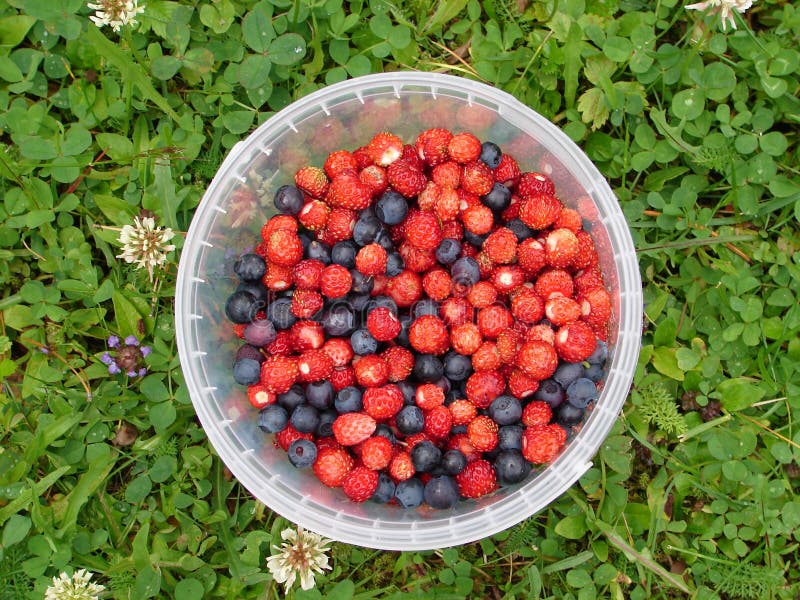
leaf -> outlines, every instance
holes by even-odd
[[[744,377],[733,378],[722,382],[718,385],[716,391],[723,407],[730,412],[735,412],[748,408],[761,399],[765,394],[764,390],[757,386],[748,379]]]
[[[129,162],[133,155],[133,144],[128,138],[118,134],[110,133],[99,133],[96,137],[98,145],[113,159],[119,162]]]
[[[575,515],[562,518],[555,526],[555,532],[562,537],[569,539],[581,539],[587,531],[586,520],[584,515]]]
[[[437,8],[433,15],[423,28],[423,32],[431,31],[444,25],[456,17],[465,7],[468,0],[440,0],[437,4]]]
[[[591,123],[592,129],[597,129],[603,125],[607,120],[609,116],[609,109],[606,103],[604,92],[599,88],[593,87],[582,94],[578,99],[577,108],[581,115],[581,120],[587,124]]]
[[[238,76],[239,83],[246,89],[252,89],[259,88],[269,81],[269,75],[271,68],[271,62],[269,58],[259,54],[247,56],[239,65]]]
[[[653,351],[652,361],[653,365],[660,373],[678,381],[684,381],[684,373],[678,366],[675,349],[664,347],[656,347]]]
[[[696,88],[692,88],[679,91],[673,97],[671,107],[673,114],[680,119],[684,119],[690,121],[696,119],[702,115],[705,108],[705,96],[701,90]]]
[[[16,64],[8,56],[0,56],[0,79],[12,83],[20,82],[24,79],[24,75]]]
[[[578,81],[581,65],[581,60],[580,56],[582,45],[582,30],[577,22],[572,22],[570,26],[564,48],[564,95],[567,108],[574,107],[578,85]]]
[[[669,142],[676,150],[692,154],[696,154],[700,148],[689,144],[682,139],[682,127],[673,127],[666,123],[666,114],[664,110],[651,109],[650,114],[650,118],[660,133],[666,137]]]
[[[28,484],[18,496],[0,509],[0,524],[4,523],[13,515],[25,509],[31,502],[35,498],[38,503],[41,496],[65,474],[73,468],[68,465],[59,468],[49,473],[40,480],[34,483],[29,481]]]
[[[201,582],[193,578],[186,578],[178,582],[175,587],[174,594],[175,600],[196,600],[203,597],[204,593],[204,588]]]
[[[22,42],[30,29],[36,21],[34,17],[26,15],[12,15],[0,19],[0,46],[5,46],[11,48],[15,47]]]
[[[116,464],[115,460],[110,460],[106,453],[100,455],[90,463],[88,468],[80,477],[65,500],[67,508],[59,522],[61,526],[59,531],[60,537],[69,533],[76,527],[78,515],[91,496],[101,485],[105,485],[105,480]]]
[[[155,58],[151,63],[150,70],[154,77],[161,80],[169,80],[178,72],[182,65],[181,61],[177,57],[170,55],[164,55]]]
[[[112,296],[112,302],[119,335],[124,338],[129,335],[139,335],[139,322],[142,317],[135,307],[119,290],[115,290]]]
[[[3,531],[0,543],[3,548],[7,548],[25,539],[31,527],[31,520],[26,516],[15,514],[8,521]]]
[[[215,62],[213,53],[206,48],[192,48],[184,55],[182,63],[184,67],[200,75],[206,74],[212,71]]]
[[[259,3],[256,7],[245,16],[242,22],[242,34],[245,44],[256,52],[261,53],[266,52],[275,36],[271,18],[271,8],[265,3]]]
[[[267,55],[273,63],[284,66],[290,66],[302,60],[306,53],[306,42],[299,34],[293,33],[286,33],[273,40],[269,47]]]

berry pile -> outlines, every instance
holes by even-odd
[[[521,171],[514,157],[468,133],[435,128],[421,132],[412,146],[391,133],[380,133],[355,151],[338,150],[329,154],[322,167],[306,166],[295,172],[294,184],[281,186],[273,201],[279,213],[264,224],[257,248],[237,259],[233,269],[241,282],[224,307],[243,343],[232,367],[235,382],[247,386],[248,399],[259,411],[258,426],[274,438],[296,468],[310,468],[324,485],[341,488],[352,501],[393,502],[405,507],[451,508],[462,498],[476,498],[525,479],[533,467],[553,461],[596,398],[603,378],[611,298],[605,287],[592,237],[582,227],[582,215],[559,202],[553,182],[543,174]]]

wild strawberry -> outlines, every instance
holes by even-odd
[[[442,221],[442,235],[443,239],[448,238],[460,241],[463,237],[463,226],[456,220]]]
[[[338,207],[332,210],[329,214],[325,229],[325,237],[330,245],[352,238],[352,232],[357,218],[357,214],[354,210]]]
[[[467,399],[471,401],[478,409],[484,409],[488,407],[494,399],[505,391],[506,383],[502,375],[496,371],[483,371],[474,373],[467,379],[466,389]]]
[[[438,217],[432,212],[424,211],[417,211],[409,214],[404,224],[406,235],[406,240],[416,248],[423,250],[435,250],[439,245],[442,239],[441,234],[441,228]]]
[[[582,218],[579,212],[575,209],[564,207],[553,225],[554,229],[566,228],[576,234],[582,230]]]
[[[564,296],[554,296],[547,300],[545,304],[545,314],[548,320],[554,325],[558,327],[577,320],[581,315],[581,308],[577,301]]]
[[[586,269],[597,266],[599,262],[599,257],[593,240],[591,236],[588,232],[581,230],[576,233],[579,248],[577,255],[573,261],[572,266],[577,269]]]
[[[309,382],[325,380],[330,376],[333,370],[333,362],[329,356],[321,349],[311,349],[304,352],[297,358],[298,380],[302,382]]]
[[[467,131],[453,135],[447,147],[448,153],[451,159],[458,163],[463,165],[477,160],[480,156],[482,148],[481,141],[475,136]]]
[[[451,285],[451,279],[449,274],[443,269],[436,268],[427,272],[423,278],[422,283],[425,293],[432,299],[438,301],[442,301],[450,295]]]
[[[572,297],[574,290],[573,279],[567,271],[560,269],[552,269],[542,273],[537,279],[534,285],[535,292],[546,301],[552,297],[559,296]]]
[[[497,369],[502,365],[499,356],[496,344],[488,340],[483,342],[479,348],[472,355],[472,364],[474,371],[488,371]]]
[[[542,323],[530,327],[525,335],[525,341],[539,341],[544,342],[550,345],[554,344],[555,331],[552,328],[550,324]]]
[[[447,438],[450,432],[452,425],[452,417],[447,407],[440,405],[424,412],[424,433],[431,438],[442,440]]]
[[[515,261],[517,254],[517,237],[509,228],[501,227],[491,233],[483,243],[483,250],[494,264],[507,264]]]
[[[485,279],[489,278],[495,266],[486,252],[481,251],[475,258],[478,264],[480,271],[480,275],[481,279]]]
[[[552,420],[552,410],[548,403],[541,401],[530,401],[523,409],[521,420],[522,424],[527,427],[547,425]]]
[[[404,144],[401,159],[407,162],[411,168],[422,171],[425,169],[426,165],[418,155],[414,146],[410,144]]]
[[[395,302],[401,308],[406,308],[411,306],[422,297],[422,281],[418,274],[408,269],[406,269],[394,277],[389,279],[385,291]]]
[[[499,164],[493,171],[495,181],[503,184],[510,188],[512,188],[517,185],[521,175],[521,171],[517,162],[512,156],[506,153],[503,153]]]
[[[445,397],[443,390],[435,384],[429,383],[418,385],[415,395],[415,402],[418,407],[424,410],[430,410],[437,406],[443,405]]]
[[[417,205],[420,210],[425,211],[433,211],[439,199],[442,189],[439,185],[432,181],[428,181],[424,189],[417,195]]]
[[[498,304],[495,304],[479,310],[477,316],[477,324],[482,336],[493,340],[497,338],[502,331],[510,327],[513,323],[513,316],[506,308]]]
[[[307,166],[302,168],[295,173],[295,185],[300,189],[313,198],[320,199],[324,198],[326,192],[329,184],[328,178],[323,169],[312,166]]]
[[[298,263],[303,257],[303,250],[302,243],[297,234],[286,229],[282,229],[273,232],[267,241],[266,256],[268,262],[280,266],[291,267]]]
[[[388,384],[380,387],[370,387],[363,392],[362,401],[364,411],[378,421],[384,421],[392,418],[400,411],[404,404],[404,398],[402,393],[396,385],[392,384]]]
[[[331,179],[335,178],[336,176],[345,172],[351,171],[355,172],[359,170],[358,162],[351,152],[344,150],[337,150],[328,155],[324,163],[323,168],[327,176]]]
[[[534,464],[543,464],[551,462],[559,453],[564,443],[561,439],[561,435],[557,430],[562,428],[559,425],[553,424],[528,427],[523,431],[522,442],[522,453],[525,459]]]
[[[365,150],[371,158],[374,164],[384,167],[389,166],[402,156],[403,148],[403,141],[397,136],[387,132],[383,132],[375,135],[370,141]]]
[[[373,165],[374,163],[367,149],[367,146],[362,146],[353,151],[353,156],[358,166],[358,170],[362,170],[368,166]]]
[[[380,387],[388,382],[389,368],[385,361],[377,355],[372,354],[360,357],[354,364],[355,375],[359,385],[366,387]]]
[[[247,397],[249,402],[254,408],[261,409],[268,405],[273,404],[277,401],[277,396],[273,391],[272,393],[264,383],[257,383],[247,387]]]
[[[356,466],[347,475],[342,484],[342,490],[347,498],[354,502],[363,502],[371,498],[377,488],[379,480],[379,473],[364,466]]]
[[[416,472],[409,452],[403,451],[399,451],[392,458],[389,465],[389,473],[393,480],[398,482],[407,480],[414,476],[415,472]]]
[[[457,192],[451,188],[443,188],[440,192],[434,207],[434,211],[437,217],[442,221],[454,221],[458,216],[460,211],[459,207],[460,201]]]
[[[529,227],[535,230],[542,230],[552,225],[558,218],[562,209],[562,205],[558,199],[554,196],[543,194],[523,197],[520,207],[519,218]]]
[[[608,322],[612,313],[611,296],[604,288],[599,287],[587,291],[579,296],[577,300],[581,308],[581,318],[595,329],[604,327]]]
[[[476,160],[465,164],[462,172],[461,185],[467,192],[481,196],[488,194],[492,189],[495,182],[493,173],[486,164],[478,160]]]
[[[396,191],[406,197],[411,198],[418,195],[425,187],[427,183],[427,178],[423,172],[415,168],[406,160],[399,160],[392,163],[387,169],[387,178],[390,186]]]
[[[406,380],[412,371],[415,364],[415,359],[413,353],[409,350],[401,346],[393,346],[386,349],[380,356],[389,366],[389,373],[388,380],[393,383]]]
[[[515,219],[518,219],[521,202],[521,199],[516,194],[512,194],[511,199],[508,206],[501,212],[501,220],[507,223],[508,222]]]
[[[448,160],[448,144],[453,137],[452,133],[445,129],[439,128],[433,128],[421,132],[415,141],[414,146],[418,156],[426,164],[430,166],[434,166]]]
[[[309,319],[322,309],[324,305],[324,301],[321,295],[317,291],[299,289],[295,289],[292,295],[291,313],[295,316],[302,319]]]
[[[385,294],[390,278],[384,274],[372,276],[373,288],[369,295],[374,296],[385,295]]]
[[[349,365],[354,355],[352,348],[348,340],[344,338],[328,338],[322,347],[322,349],[332,360],[334,367],[343,367]]]
[[[459,197],[459,210],[463,213],[468,208],[479,205],[483,206],[479,196],[473,193],[467,191],[462,187],[458,187],[456,191]]]
[[[498,355],[502,363],[507,364],[512,364],[516,357],[518,351],[522,344],[522,335],[513,329],[507,329],[499,333],[496,342]]]
[[[372,192],[369,187],[362,183],[355,172],[348,172],[336,176],[330,183],[325,198],[326,202],[332,207],[339,207],[346,208],[358,211],[367,208],[372,203]]]
[[[361,460],[365,467],[377,471],[387,467],[392,457],[394,452],[392,443],[385,437],[379,435],[375,435],[363,441],[360,447],[361,456]]]
[[[466,399],[457,399],[449,404],[447,407],[451,414],[453,425],[467,425],[477,414],[477,409],[473,403]]]
[[[350,412],[338,416],[334,421],[332,427],[333,433],[338,443],[344,446],[352,446],[361,443],[370,437],[374,432],[377,424],[374,418],[365,413],[359,412]]]
[[[343,367],[339,367],[335,368],[329,377],[329,379],[335,391],[337,392],[346,387],[355,386],[357,383],[354,370],[352,366],[347,366]]]
[[[517,248],[518,264],[525,270],[528,275],[534,275],[544,268],[547,264],[546,253],[544,246],[538,241],[532,238],[528,238],[519,243]]]
[[[431,172],[431,179],[444,188],[450,188],[454,190],[460,186],[461,168],[455,161],[448,161],[436,165]]]
[[[260,382],[271,392],[277,394],[281,394],[288,391],[297,379],[298,375],[297,363],[295,358],[284,356],[268,356],[261,365]]]
[[[555,186],[550,178],[540,173],[530,172],[525,172],[520,177],[517,186],[517,193],[524,198],[545,194],[551,196],[555,195]]]
[[[262,279],[262,283],[271,291],[283,291],[289,289],[292,284],[292,268],[287,266],[283,266],[268,262],[267,265],[267,271]]]
[[[550,266],[556,268],[564,268],[571,265],[579,252],[579,241],[575,234],[570,230],[565,228],[554,229],[547,234],[544,245],[545,247],[547,261]]]
[[[370,277],[384,275],[386,271],[388,257],[385,249],[377,243],[372,243],[361,248],[356,255],[356,269],[365,276]]]
[[[314,435],[311,433],[302,433],[298,431],[289,423],[283,430],[275,434],[275,437],[273,441],[274,445],[281,448],[285,451],[287,451],[292,442],[296,441],[298,439],[305,439],[310,441],[314,441]]]
[[[324,436],[318,437],[314,440],[317,447],[318,451],[324,448],[340,450],[345,449],[342,445],[338,443],[333,435],[328,436]]]
[[[490,417],[483,415],[478,415],[467,426],[467,434],[472,445],[477,451],[488,452],[492,450],[497,446],[498,440],[498,426]]]
[[[604,287],[604,281],[601,271],[596,266],[581,271],[576,274],[574,280],[574,289],[578,294],[585,295],[590,290]]]
[[[319,231],[323,229],[327,223],[330,207],[324,202],[320,200],[309,200],[301,209],[297,216],[299,222],[307,229],[314,231]]]
[[[429,354],[443,354],[450,346],[448,332],[446,327],[442,320],[435,316],[431,315],[423,315],[412,322],[409,332],[409,340],[412,347],[420,353]]]
[[[298,225],[297,221],[293,216],[280,214],[272,217],[264,224],[261,230],[261,236],[263,241],[267,242],[273,232],[283,229],[294,233],[298,233]]]
[[[536,323],[541,320],[544,315],[544,301],[532,290],[526,289],[513,296],[511,304],[511,310],[514,317],[522,322],[531,324]]]
[[[520,399],[526,398],[534,394],[538,389],[539,385],[539,381],[531,377],[518,368],[514,368],[508,378],[508,384],[509,392],[514,396]]]
[[[583,321],[574,321],[563,326],[556,332],[554,344],[556,350],[561,359],[573,363],[581,362],[587,359],[593,352],[597,343],[597,339],[591,326],[587,323]]]
[[[330,264],[323,269],[320,278],[320,292],[327,298],[339,298],[344,296],[350,291],[352,284],[352,277],[347,268],[337,264]]]
[[[451,344],[453,349],[460,354],[468,356],[473,354],[481,345],[483,338],[477,325],[471,322],[467,322],[460,325],[451,327],[450,336]]]
[[[474,317],[474,311],[465,298],[450,297],[444,300],[439,307],[439,315],[446,325],[452,328],[472,321]]]
[[[491,209],[481,204],[475,204],[462,211],[460,218],[465,228],[472,233],[479,235],[487,234],[491,230],[494,223],[494,218]]]
[[[353,460],[350,455],[345,449],[339,448],[319,448],[317,457],[311,468],[320,482],[329,487],[340,487],[353,467]]]
[[[403,242],[400,246],[398,250],[404,261],[406,269],[418,273],[423,273],[427,271],[437,264],[435,254],[435,250],[422,250],[414,246],[408,242]]]
[[[380,196],[388,187],[388,178],[385,169],[376,165],[370,165],[362,169],[358,174],[358,178],[370,191],[373,197]]]
[[[292,268],[291,275],[291,279],[296,289],[314,290],[318,290],[320,277],[325,267],[324,263],[315,259],[304,259],[299,262]]]
[[[480,281],[469,288],[466,298],[469,303],[476,308],[483,308],[492,304],[497,300],[497,291],[491,283],[487,281]]]
[[[302,352],[309,349],[317,349],[323,346],[325,339],[322,327],[319,323],[309,320],[299,320],[290,328],[291,344],[294,350],[298,352]]]
[[[385,307],[378,307],[369,312],[366,324],[368,330],[377,341],[384,342],[394,339],[401,332],[401,323],[393,311]]]
[[[543,380],[549,378],[555,371],[558,365],[558,356],[555,349],[552,345],[542,341],[526,341],[521,347],[516,358],[516,365],[530,376],[538,380]]]
[[[455,477],[461,495],[465,498],[478,498],[494,491],[498,488],[495,471],[492,465],[488,460],[480,459],[467,463],[466,467],[458,474]]]
[[[291,340],[291,333],[287,330],[279,330],[277,332],[275,340],[270,344],[265,347],[267,354],[278,356],[287,356],[291,354],[293,350]]]

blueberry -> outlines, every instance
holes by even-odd
[[[272,322],[276,329],[284,330],[289,328],[294,325],[297,319],[292,312],[292,298],[282,297],[275,299],[267,305],[266,312],[266,318]]]
[[[441,466],[444,472],[449,475],[456,475],[464,469],[467,463],[466,457],[460,450],[452,449],[444,453],[441,460]]]
[[[234,272],[239,279],[243,281],[260,281],[266,272],[266,263],[264,259],[257,254],[251,253],[247,253],[239,257],[234,264],[233,268]]]
[[[354,353],[362,356],[376,353],[378,349],[378,343],[367,329],[357,329],[350,337],[350,342]]]
[[[383,227],[379,220],[374,217],[361,217],[356,222],[353,229],[353,241],[360,246],[365,246],[374,242],[379,233]]]
[[[334,400],[334,389],[330,381],[325,380],[317,382],[309,383],[306,388],[306,399],[310,405],[320,410],[324,410],[332,405]]]
[[[453,508],[459,501],[460,495],[458,486],[453,478],[446,475],[443,475],[431,478],[425,486],[423,494],[425,502],[434,509],[446,509]]]
[[[499,425],[510,425],[519,421],[522,415],[522,407],[518,399],[509,395],[502,395],[495,398],[491,403],[488,409],[489,416]]]
[[[270,344],[276,339],[276,332],[274,324],[269,319],[258,319],[247,325],[244,331],[244,340],[253,346],[262,347]]]
[[[445,377],[443,377],[433,383],[442,390],[445,396],[450,393],[452,385],[449,379]]]
[[[358,219],[377,219],[376,215],[374,205],[371,205],[366,208],[358,212]]]
[[[418,478],[413,477],[397,484],[394,496],[399,505],[404,508],[414,508],[420,505],[423,500],[423,484]]]
[[[413,447],[410,453],[412,463],[416,471],[422,473],[432,471],[439,463],[442,456],[441,450],[431,442],[426,440],[418,443]]]
[[[465,229],[463,235],[463,240],[478,249],[481,248],[488,235],[481,235],[475,234]]]
[[[368,293],[366,294],[357,294],[351,291],[346,297],[346,301],[355,312],[362,312],[366,307],[371,299],[371,297]]]
[[[388,503],[394,496],[396,487],[393,481],[389,475],[382,471],[379,474],[379,479],[377,487],[370,500],[377,503]]]
[[[229,320],[237,324],[249,323],[253,320],[260,309],[264,306],[264,302],[258,300],[251,292],[242,290],[243,291],[237,291],[230,295],[227,300],[225,306],[225,312]]]
[[[304,390],[300,385],[295,384],[288,391],[277,396],[277,403],[289,412],[291,412],[306,401]]]
[[[517,483],[525,479],[531,471],[531,465],[522,455],[520,451],[512,449],[499,452],[494,461],[494,465],[498,481],[502,485],[507,485]]]
[[[290,420],[293,427],[298,431],[302,433],[313,433],[316,429],[320,421],[319,412],[316,408],[308,404],[303,404],[295,408],[291,415]]]
[[[297,234],[300,240],[303,250],[304,256],[308,256],[308,249],[313,239],[309,233],[305,232],[301,232]]]
[[[505,226],[516,235],[518,242],[521,242],[526,239],[533,237],[534,233],[528,226],[519,219],[514,219],[507,222]]]
[[[321,324],[326,334],[333,337],[341,337],[349,335],[355,328],[356,319],[352,309],[345,302],[337,302],[325,311],[322,317]]]
[[[414,377],[420,382],[425,383],[432,383],[438,381],[444,374],[444,368],[441,360],[436,356],[432,354],[420,354],[416,356],[413,372]]]
[[[373,435],[378,436],[384,437],[390,441],[393,445],[397,442],[397,438],[392,430],[386,423],[381,423],[377,425]]]
[[[399,345],[407,348],[410,346],[409,333],[410,329],[413,319],[410,315],[401,315],[399,318],[401,325],[401,330],[397,337],[393,340]]]
[[[261,365],[259,361],[251,358],[243,358],[235,361],[233,368],[233,377],[236,382],[241,385],[252,385],[260,381],[260,371]]]
[[[333,409],[328,409],[319,412],[320,419],[319,423],[314,433],[318,437],[333,437],[333,431],[332,426],[338,415],[337,411]]]
[[[603,368],[600,364],[589,364],[589,366],[585,368],[583,376],[584,377],[589,379],[596,383],[604,378],[605,372]]]
[[[498,442],[497,449],[501,451],[504,450],[521,450],[522,446],[522,441],[523,427],[519,425],[503,425],[498,430]]]
[[[467,426],[465,425],[459,425],[451,427],[451,435],[466,434],[467,432]]]
[[[348,386],[338,391],[334,403],[336,410],[341,414],[360,411],[363,407],[362,400],[362,393],[360,389],[354,386]]]
[[[585,369],[582,363],[571,363],[563,362],[558,367],[552,377],[562,388],[566,389],[575,380],[583,376]]]
[[[378,219],[385,224],[390,226],[400,224],[405,218],[408,211],[408,204],[405,198],[400,194],[393,190],[389,190],[382,194],[375,205],[375,214]]]
[[[276,209],[283,214],[292,215],[298,215],[304,204],[304,197],[302,192],[296,187],[292,185],[283,185],[276,192],[274,198],[274,204]]]
[[[541,381],[538,389],[533,395],[533,399],[536,400],[547,402],[550,406],[553,409],[561,405],[565,398],[565,393],[563,389],[558,383],[551,379],[546,379],[548,380]]]
[[[590,365],[595,364],[602,364],[606,361],[608,353],[608,347],[606,342],[602,340],[598,340],[594,351],[586,360]]]
[[[383,227],[378,233],[375,238],[374,243],[376,243],[389,253],[395,250],[394,244],[388,231]]]
[[[582,420],[584,413],[584,409],[576,407],[567,402],[562,404],[556,411],[556,422],[559,424],[568,428],[578,423]]]
[[[312,441],[302,438],[293,441],[290,445],[287,451],[289,460],[294,467],[299,468],[307,468],[313,465],[317,456],[317,447]]]
[[[310,242],[306,251],[306,258],[319,260],[319,261],[328,266],[331,262],[331,248],[326,244],[317,240],[314,240]]]
[[[452,389],[445,395],[444,405],[448,406],[455,401],[460,399],[464,399],[464,393],[457,389]]]
[[[397,304],[391,297],[382,295],[373,297],[367,305],[366,308],[367,313],[377,308],[386,308],[393,312],[395,316],[398,315],[399,311]]]
[[[428,315],[439,317],[439,304],[435,300],[428,298],[423,298],[413,305],[410,312],[412,318],[417,319],[422,316]]]
[[[369,294],[372,290],[374,286],[374,279],[366,276],[355,269],[350,270],[352,280],[351,287],[351,292],[358,294]]]
[[[476,284],[480,279],[480,269],[476,260],[471,257],[463,257],[456,260],[453,264],[450,271],[453,283],[461,286],[470,287]]]
[[[353,269],[355,266],[355,259],[358,249],[357,245],[351,240],[347,240],[336,243],[331,250],[331,259],[332,263],[343,266],[348,269]]]
[[[487,165],[491,169],[495,169],[500,164],[502,156],[502,152],[499,146],[493,142],[487,141],[482,143],[479,159]]]
[[[424,416],[422,411],[419,407],[412,405],[406,405],[398,412],[395,418],[396,426],[399,432],[405,435],[412,435],[421,432],[424,428]]]
[[[509,205],[511,201],[511,190],[501,183],[495,182],[491,191],[481,198],[483,204],[488,207],[493,211],[498,212],[505,210]]]
[[[405,262],[399,252],[389,252],[387,255],[387,259],[386,276],[393,277],[399,275],[405,268]]]
[[[260,281],[243,281],[237,286],[236,291],[247,291],[254,295],[259,302],[266,304],[269,298],[269,291]]]
[[[566,396],[567,402],[576,407],[583,409],[598,397],[598,391],[596,385],[591,379],[585,378],[579,378],[572,382],[566,389]]]
[[[271,404],[262,409],[259,413],[258,420],[258,425],[261,430],[267,433],[277,433],[286,428],[289,419],[287,411],[281,406],[277,404]]]
[[[396,384],[400,390],[403,395],[405,405],[415,405],[416,386],[406,380],[402,380]]]
[[[436,259],[442,264],[448,266],[454,263],[459,257],[462,249],[461,244],[458,240],[451,238],[445,238],[440,243],[435,252]]]
[[[459,354],[453,351],[446,353],[444,360],[444,375],[452,381],[464,381],[473,373],[472,363],[470,357]]]
[[[235,357],[235,361],[246,358],[255,360],[261,363],[265,360],[265,357],[258,348],[249,344],[243,344],[237,351]]]

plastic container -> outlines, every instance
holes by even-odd
[[[300,99],[278,113],[232,149],[207,190],[191,224],[179,266],[176,299],[176,328],[180,360],[193,405],[214,448],[233,474],[256,498],[287,519],[335,540],[379,549],[416,550],[453,546],[483,538],[514,525],[547,506],[582,476],[614,423],[628,393],[639,353],[642,316],[641,278],[629,230],[610,186],[582,151],[554,125],[506,93],[473,81],[441,74],[406,72],[365,76],[327,87]],[[554,463],[530,476],[526,481],[475,501],[461,501],[454,510],[408,509],[368,502],[357,504],[349,501],[340,490],[323,487],[309,470],[295,470],[283,452],[257,426],[257,411],[249,405],[243,388],[232,381],[231,368],[237,344],[223,310],[225,300],[235,287],[232,264],[238,254],[254,248],[261,225],[273,214],[272,197],[278,186],[292,181],[294,170],[306,164],[321,165],[330,150],[363,146],[379,130],[390,130],[411,143],[418,132],[436,126],[472,131],[482,139],[493,140],[518,160],[522,169],[550,174],[562,203],[580,210],[597,246],[607,286],[614,300],[606,379],[601,395],[581,428]]]

